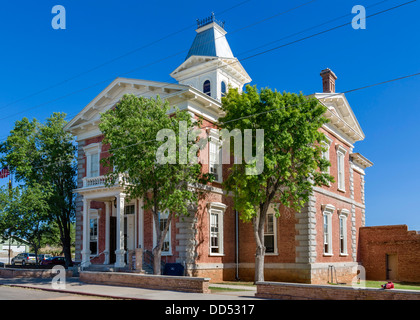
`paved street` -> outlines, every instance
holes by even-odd
[[[108,298],[82,295],[55,292],[25,288],[13,287],[4,286],[0,286],[0,300],[104,300]]]
[[[83,295],[87,298],[92,296],[119,299],[146,300],[261,300],[254,296],[255,292],[255,288],[249,287],[243,287],[211,284],[211,286],[217,286],[227,288],[234,288],[242,291],[218,291],[217,293],[207,294],[192,293],[163,290],[148,289],[128,287],[104,285],[88,284],[80,282],[78,278],[67,278],[65,288],[58,290],[63,296],[58,296],[58,298],[66,299],[65,296],[74,300],[73,294]],[[6,299],[10,286],[22,288],[41,289],[52,294],[57,289],[52,288],[51,279],[33,278],[0,278],[0,299]],[[41,295],[34,295],[35,298],[44,299]],[[30,290],[33,291],[41,291],[39,290]]]

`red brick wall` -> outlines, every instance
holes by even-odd
[[[295,217],[295,213],[291,210],[280,205],[280,216],[277,220],[277,241],[278,255],[265,255],[265,263],[295,263],[296,252],[295,248],[296,244],[295,237],[296,233],[295,226],[296,221]],[[239,259],[241,263],[255,263],[255,256],[256,246],[253,231],[252,223],[240,221],[239,230],[239,244],[240,250]]]
[[[349,171],[350,165],[349,158],[350,150],[350,146],[325,130],[323,129],[319,129],[332,141],[329,150],[329,160],[331,164],[329,168],[329,173],[334,177],[335,181],[328,186],[322,186],[323,189],[330,191],[349,198],[350,196],[350,178]],[[345,184],[345,192],[338,190],[337,167],[337,151],[336,146],[340,145],[345,148],[347,152],[346,152],[344,160]]]
[[[352,257],[351,236],[351,206],[350,204],[319,193],[315,193],[316,197],[316,226],[317,232],[316,236],[317,250],[317,255],[316,262],[320,263],[345,262],[349,262],[353,261]],[[323,236],[323,211],[321,206],[327,204],[333,205],[335,209],[332,215],[331,223],[332,241],[332,256],[328,256],[324,255]],[[339,223],[339,216],[338,209],[346,209],[350,212],[347,217],[347,256],[340,255]]]
[[[297,284],[285,283],[262,282],[257,284],[257,293],[254,295],[257,297],[273,299],[288,300],[420,300],[420,291],[398,290],[397,289],[387,290],[371,288],[358,288],[338,286]]]
[[[407,225],[392,225],[388,226],[365,227],[360,228],[359,246],[361,261],[366,270],[366,277],[370,280],[386,280],[386,254],[397,254],[398,258],[398,280],[409,282],[420,282],[420,235],[415,231],[408,231]]]

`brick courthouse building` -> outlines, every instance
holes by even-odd
[[[78,188],[74,191],[77,195],[76,236],[76,260],[86,264],[112,265],[123,268],[127,262],[127,251],[140,247],[150,252],[157,240],[154,234],[152,213],[142,208],[142,199],[134,199],[128,202],[123,190],[117,185],[107,188],[103,185],[106,169],[100,166],[100,159],[107,157],[108,146],[101,143],[103,137],[98,127],[101,113],[114,106],[125,93],[152,97],[159,95],[169,103],[196,116],[202,116],[210,128],[221,115],[221,98],[229,86],[241,89],[252,80],[241,64],[234,56],[226,39],[224,25],[211,18],[199,22],[196,36],[185,60],[171,75],[178,83],[168,83],[134,79],[118,78],[111,83],[67,124],[65,129],[77,136],[78,150]],[[330,174],[334,176],[336,182],[326,186],[315,188],[312,197],[302,212],[293,212],[281,206],[280,217],[276,218],[272,209],[268,215],[265,233],[266,250],[265,265],[265,280],[290,281],[313,283],[326,283],[330,264],[334,266],[339,282],[350,281],[354,276],[358,260],[358,249],[359,228],[365,225],[364,183],[365,169],[373,164],[354,150],[355,143],[364,139],[364,134],[344,94],[335,93],[335,82],[337,78],[331,70],[327,69],[321,72],[323,92],[314,94],[327,108],[325,116],[331,121],[321,129],[327,136],[329,150],[324,155],[331,163]],[[240,222],[236,218],[231,199],[223,190],[221,184],[226,168],[214,161],[218,158],[217,141],[211,140],[204,151],[204,155],[209,157],[209,165],[203,165],[203,170],[215,172],[217,176],[205,198],[189,217],[174,220],[171,225],[162,252],[163,261],[183,263],[189,275],[210,277],[212,281],[240,279],[253,281],[255,246],[251,225]],[[161,225],[165,225],[165,213],[161,213]],[[217,135],[210,129],[210,136]]]

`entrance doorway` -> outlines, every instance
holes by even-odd
[[[398,258],[397,254],[386,254],[386,272],[387,280],[397,280],[398,278]]]

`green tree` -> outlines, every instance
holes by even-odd
[[[11,190],[3,188],[0,191],[0,198],[3,204],[2,216],[3,226],[4,230],[11,230],[14,237],[18,238],[25,239],[34,250],[38,265],[38,250],[45,244],[46,236],[51,232],[48,199],[50,195],[49,192],[36,183],[30,187],[20,186],[16,187]]]
[[[229,131],[238,129],[242,132],[247,129],[253,129],[252,148],[256,150],[256,130],[264,129],[264,142],[263,149],[264,167],[261,174],[248,175],[246,170],[255,167],[255,163],[234,164],[230,169],[228,178],[224,181],[224,186],[235,195],[235,208],[239,211],[241,220],[252,223],[254,236],[256,244],[255,281],[264,281],[264,256],[265,252],[264,237],[264,227],[267,213],[270,203],[276,202],[299,212],[307,202],[314,186],[330,183],[334,179],[325,172],[329,165],[328,161],[322,158],[322,142],[326,141],[325,136],[319,129],[328,121],[323,115],[326,110],[315,98],[308,98],[300,94],[274,92],[267,88],[259,91],[254,87],[248,85],[245,92],[241,94],[235,89],[229,90],[227,96],[222,99],[222,108],[226,115],[219,119],[220,127]],[[276,210],[276,217],[280,212]]]
[[[67,266],[71,264],[71,226],[75,218],[75,198],[72,191],[76,188],[76,167],[75,154],[76,148],[73,142],[73,136],[63,130],[65,122],[65,113],[53,113],[44,124],[35,119],[31,121],[26,118],[16,122],[6,141],[0,145],[0,151],[3,155],[0,162],[4,164],[8,164],[18,183],[29,189],[36,185],[48,195],[47,202],[49,206],[50,223],[56,223],[59,230],[61,243],[66,261]]]
[[[210,177],[201,173],[201,165],[197,163],[191,163],[182,157],[186,154],[179,151],[180,135],[187,133],[182,130],[186,129],[191,134],[194,130],[194,125],[200,125],[194,122],[189,113],[176,110],[173,114],[168,115],[170,108],[167,101],[162,101],[158,96],[157,99],[125,95],[115,108],[111,109],[102,115],[99,127],[104,135],[104,143],[110,145],[110,155],[101,162],[109,168],[114,168],[107,175],[106,182],[108,186],[116,183],[121,175],[127,178],[121,182],[125,192],[129,198],[142,198],[144,210],[150,209],[153,215],[154,224],[157,241],[156,245],[153,249],[153,266],[155,274],[161,274],[161,255],[163,243],[169,227],[175,216],[188,216],[197,204],[201,193],[195,188],[190,187],[195,183],[206,183]],[[185,142],[183,151],[190,153],[196,140],[192,138]],[[167,224],[161,230],[160,219],[160,214],[166,211],[168,212]]]

